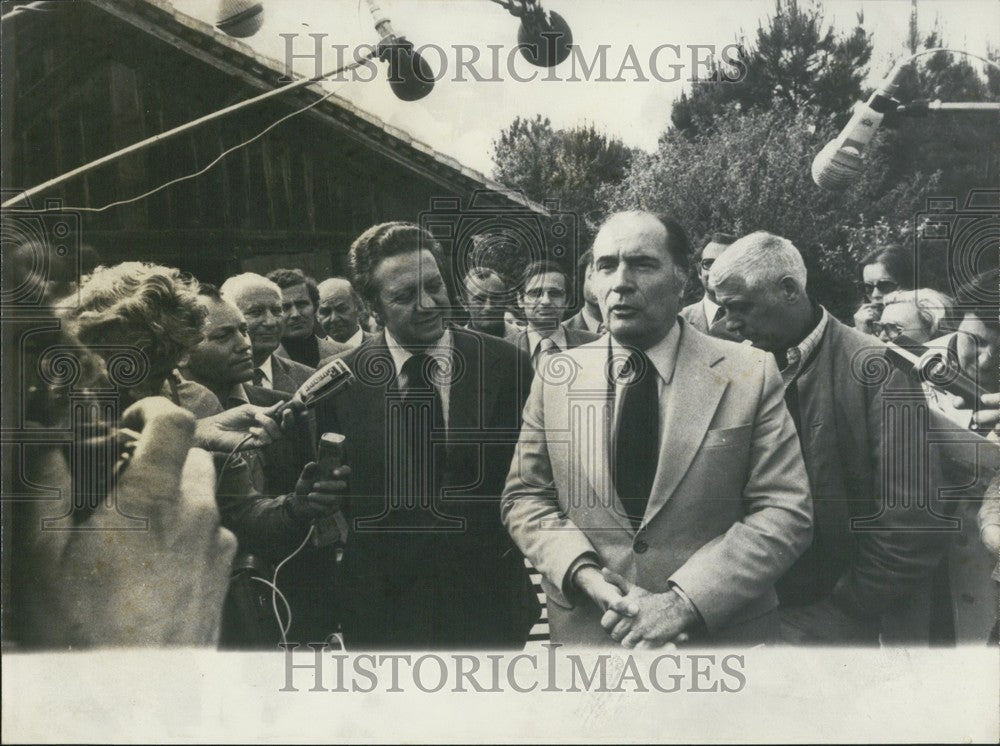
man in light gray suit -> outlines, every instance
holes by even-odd
[[[711,338],[694,331],[677,316],[690,248],[685,233],[676,222],[641,211],[611,215],[599,232],[593,250],[594,286],[611,335],[563,353],[536,376],[524,411],[522,429],[501,502],[501,518],[519,547],[543,576],[553,642],[654,647],[685,639],[752,644],[778,639],[775,583],[811,542],[812,514],[807,478],[794,425],[784,402],[782,382],[773,358],[751,348]]]

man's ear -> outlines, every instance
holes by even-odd
[[[523,314],[525,311],[524,296],[521,292],[516,295],[516,305],[518,309],[520,309]]]
[[[796,281],[790,276],[785,276],[779,281],[779,285],[782,298],[789,303],[797,300],[802,293]]]

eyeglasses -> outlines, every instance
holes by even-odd
[[[715,259],[713,258],[707,258],[700,260],[699,264],[704,271],[709,271],[714,263]]]
[[[884,322],[872,322],[870,325],[876,335],[885,335],[887,339],[892,340],[896,339],[905,329],[898,323]]]
[[[899,288],[899,284],[890,280],[882,280],[875,283],[868,283],[862,282],[858,284],[866,298],[870,298],[876,288],[884,295],[888,294],[895,291]]]

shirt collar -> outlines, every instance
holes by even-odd
[[[789,368],[797,367],[803,361],[807,360],[815,350],[826,329],[829,319],[829,314],[823,306],[816,304],[815,309],[818,320],[810,333],[799,343],[786,351]]]
[[[265,380],[269,382],[273,383],[273,372],[272,361],[273,355],[269,355],[260,365],[256,366],[262,373]]]
[[[720,306],[709,298],[708,294],[706,293],[703,298],[702,302],[706,318],[709,324],[711,325]]]
[[[359,326],[356,332],[347,340],[345,344],[351,347],[356,347],[360,345],[364,340],[363,331],[360,326]]]
[[[676,362],[677,354],[681,333],[679,324],[675,322],[666,336],[644,352],[665,384],[671,383]],[[620,356],[623,363],[630,353],[630,349],[620,344],[612,334],[611,338],[612,356]]]
[[[384,333],[387,347],[395,366],[397,377],[402,371],[403,365],[414,354],[400,345],[398,341],[393,337],[389,330],[385,329]],[[441,337],[434,344],[420,351],[430,356],[437,358],[450,358],[453,342],[451,330],[447,326]]]
[[[560,351],[565,351],[568,347],[568,343],[564,329],[560,324],[549,338],[557,345]],[[529,346],[529,355],[533,357],[540,343],[543,338],[541,334],[529,326],[527,331]]]

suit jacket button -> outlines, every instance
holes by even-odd
[[[647,543],[643,540],[639,540],[634,543],[634,551],[638,554],[642,554],[646,552],[649,548]]]

